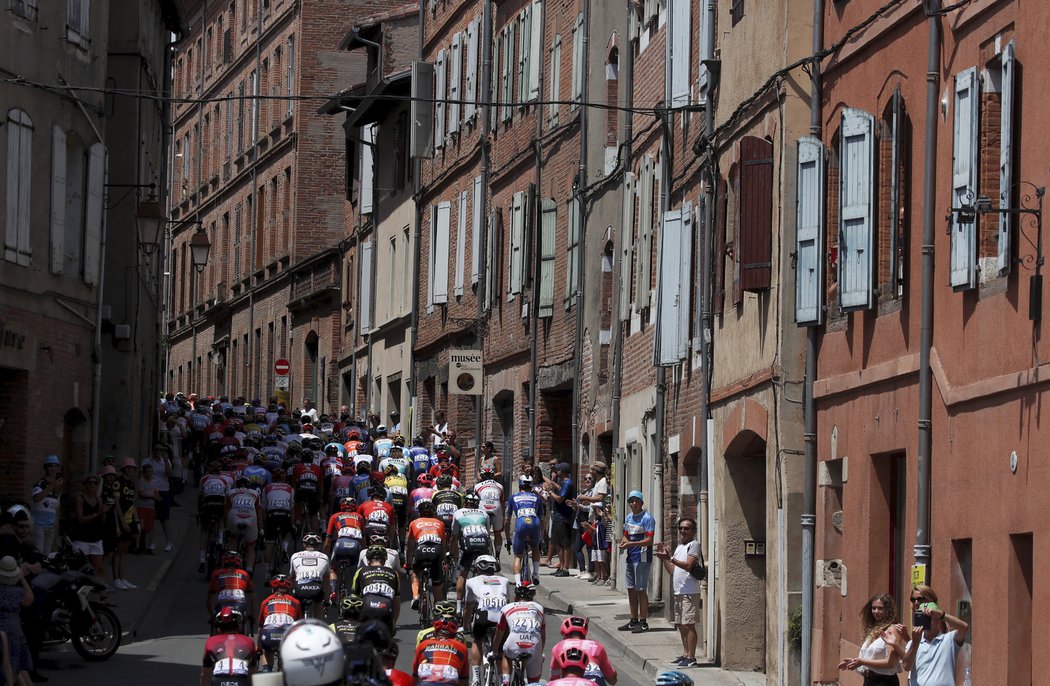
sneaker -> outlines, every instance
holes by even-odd
[[[618,631],[633,631],[636,627],[640,625],[639,621],[635,619],[631,619],[629,622],[619,627],[618,626]]]
[[[112,584],[115,589],[120,590],[129,590],[129,588],[124,580],[117,578]]]
[[[584,572],[586,573],[581,573],[578,578],[581,580],[588,581],[592,581],[595,579],[594,575]]]
[[[670,661],[672,665],[680,665],[685,661],[688,659],[685,655],[682,655]]]
[[[568,571],[563,569],[558,569],[551,575],[554,577],[564,578],[565,577],[569,577],[570,575]]]
[[[138,588],[138,586],[125,579],[123,581],[125,586],[127,590],[134,590]]]
[[[635,634],[643,633],[648,631],[649,627],[646,620],[642,620],[642,621],[630,631]]]
[[[695,658],[684,657],[681,662],[678,663],[681,668],[686,668],[693,667],[697,666],[697,662]]]
[[[413,598],[411,602],[411,609],[414,610],[418,610],[420,602],[419,598]]]
[[[173,549],[174,545],[170,542],[166,544],[164,548],[164,552],[171,552]]]

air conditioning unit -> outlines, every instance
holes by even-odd
[[[103,322],[110,323],[112,319],[112,307],[104,304],[101,308],[101,318]]]
[[[127,340],[131,338],[131,325],[127,324],[121,324],[114,327],[114,338],[117,340]]]

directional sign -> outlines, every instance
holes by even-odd
[[[287,376],[290,370],[290,362],[286,359],[278,359],[274,364],[274,371],[276,375],[281,376]]]

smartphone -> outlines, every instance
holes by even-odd
[[[931,624],[931,616],[922,611],[915,611],[913,614],[913,627],[920,627],[924,629],[929,629]]]

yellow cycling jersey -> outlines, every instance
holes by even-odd
[[[395,487],[399,487],[406,490],[402,491],[407,493],[408,483],[406,477],[400,474],[395,474],[385,478],[384,483],[387,490],[390,491]]]

